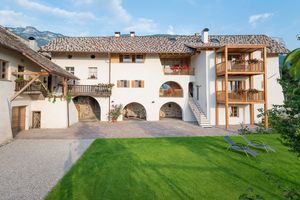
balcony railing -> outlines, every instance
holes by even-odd
[[[255,90],[256,91],[247,90],[243,90],[245,91],[232,91],[228,93],[228,101],[231,102],[246,102],[263,103],[264,101],[264,92]],[[217,91],[217,96],[218,102],[224,102],[225,104],[225,91]]]
[[[183,97],[183,90],[181,89],[160,89],[160,97]]]
[[[193,68],[189,66],[174,66],[166,67],[166,65],[163,69],[165,75],[194,75],[194,68]]]
[[[264,71],[264,63],[263,61],[255,60],[244,60],[240,61],[227,61],[228,65],[227,64],[228,70],[228,72],[241,73],[247,72],[248,73],[263,73]],[[217,74],[221,74],[225,73],[225,62],[223,62],[216,65],[217,70]]]
[[[24,91],[23,93],[26,94],[38,94],[42,93],[45,97],[46,96],[48,95],[48,91],[46,87],[45,87],[41,81],[35,81],[29,85]],[[16,80],[15,83],[15,90],[16,92],[21,90],[26,85],[31,81],[29,80]]]
[[[99,85],[68,85],[68,94],[72,96],[81,96],[79,95],[86,96],[105,97],[107,97],[111,96],[111,86],[108,84],[103,84]]]

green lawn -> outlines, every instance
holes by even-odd
[[[254,189],[254,193],[262,195],[266,199],[283,199],[283,188],[290,187],[300,190],[300,160],[284,146],[278,140],[279,135],[256,135],[248,137],[261,140],[269,144],[276,149],[276,153],[268,153],[258,150],[259,155],[257,159],[252,159],[236,152],[226,151],[227,145],[222,137],[195,137],[139,139],[100,139],[95,141],[85,153],[48,195],[45,199],[83,199],[143,199],[205,199],[232,200],[236,199],[250,187]],[[237,142],[243,142],[242,138],[237,136],[232,139]]]

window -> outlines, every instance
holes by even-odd
[[[7,74],[8,67],[8,63],[4,61],[0,60],[0,79],[8,79]]]
[[[142,55],[136,55],[136,57],[135,62],[138,63],[143,63],[144,61],[144,56]]]
[[[88,73],[88,78],[91,79],[97,79],[97,67],[89,67],[88,70],[89,70]]]
[[[20,66],[19,64],[18,68],[18,72],[24,72],[25,71],[25,67],[24,66]],[[23,79],[24,79],[24,75],[18,75],[18,78]]]
[[[239,107],[237,106],[231,106],[230,118],[231,117],[239,117]]]
[[[122,88],[126,88],[130,87],[130,83],[129,80],[118,80],[117,85],[117,87]]]
[[[132,57],[129,55],[123,55],[123,60],[122,58],[123,62],[124,63],[132,63]]]
[[[228,91],[236,91],[241,90],[246,88],[245,83],[245,81],[243,80],[229,80],[228,83]],[[225,82],[223,79],[222,84],[222,90],[225,91]]]
[[[199,92],[200,94],[199,89],[200,88],[197,84],[196,89],[196,97],[198,101],[199,99]]]
[[[67,69],[65,70],[74,75],[74,71],[75,71],[74,67],[64,67]]]
[[[143,88],[144,86],[144,81],[142,80],[133,80],[132,83],[132,88]]]

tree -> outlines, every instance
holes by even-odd
[[[291,76],[298,80],[300,80],[300,48],[298,48],[294,50],[287,55],[284,61],[284,66],[290,70],[290,72]]]

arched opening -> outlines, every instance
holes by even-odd
[[[123,119],[126,120],[146,120],[146,110],[143,105],[142,105],[139,103],[133,102],[126,105],[123,110]]]
[[[92,98],[94,97],[86,96],[78,96],[72,99],[77,109],[79,117],[79,121],[87,121],[96,120],[100,120],[101,113],[100,106],[96,99]]]
[[[182,110],[180,106],[176,103],[172,102],[168,102],[161,106],[160,111],[160,120],[167,118],[178,119],[182,119]]]
[[[183,90],[181,86],[177,83],[173,81],[168,81],[161,85],[159,95],[160,93],[160,97],[183,97]]]
[[[193,95],[194,85],[193,87],[194,83],[192,82],[190,82],[188,86],[189,90],[189,96],[192,97],[193,97]]]

